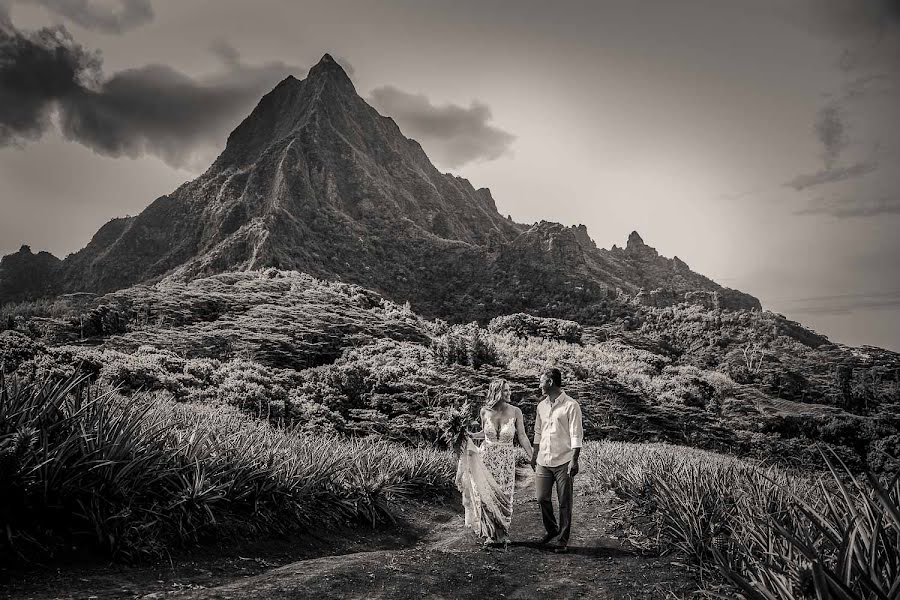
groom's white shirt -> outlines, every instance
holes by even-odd
[[[562,391],[552,403],[547,397],[538,404],[536,414],[534,444],[539,445],[537,464],[547,467],[555,467],[570,461],[573,455],[573,448],[581,448],[583,440],[583,430],[581,410],[577,402]]]

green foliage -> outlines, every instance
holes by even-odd
[[[721,382],[718,387],[709,381],[710,376],[693,366],[668,366],[663,371],[658,383],[654,387],[659,390],[659,399],[663,402],[671,402],[704,409],[710,402],[727,394],[732,386]]]
[[[71,295],[52,299],[40,299],[3,304],[0,308],[0,314],[4,317],[0,325],[0,331],[5,323],[6,329],[14,329],[10,326],[10,318],[14,324],[36,317],[51,318],[61,318],[71,316],[73,311],[73,303],[72,298],[78,298],[79,295]]]
[[[0,528],[5,532],[0,547],[3,559],[43,555],[74,546],[98,549],[120,557],[159,553],[174,543],[194,543],[208,535],[299,531],[355,522],[378,523],[391,520],[391,504],[398,499],[441,493],[452,487],[453,455],[422,449],[414,450],[377,440],[349,440],[278,429],[223,406],[177,404],[157,395],[124,398],[105,388],[87,385],[84,374],[55,384],[27,384],[14,377],[0,387],[0,511]]]
[[[25,361],[33,358],[43,350],[43,346],[24,333],[12,330],[0,331],[0,371],[7,373],[13,372]]]
[[[101,359],[103,366],[100,374],[105,380],[118,386],[126,393],[141,390],[167,390],[177,397],[182,399],[186,394],[184,383],[177,376],[184,368],[185,360],[168,351],[149,346],[142,346],[130,355],[106,350]]]
[[[668,361],[661,356],[616,342],[580,345],[536,337],[521,337],[511,334],[490,336],[491,343],[497,348],[501,362],[505,363],[511,371],[536,376],[549,367],[557,366],[571,379],[585,380],[599,376],[616,378],[635,390],[648,389],[649,381]]]
[[[532,420],[539,372],[551,366],[562,369],[569,391],[582,403],[588,437],[630,441],[665,441],[799,465],[823,467],[813,444],[828,443],[854,468],[885,463],[874,455],[876,441],[900,433],[900,422],[887,418],[900,405],[885,403],[893,384],[890,357],[868,349],[854,353],[855,364],[878,362],[878,371],[853,367],[843,382],[854,409],[865,397],[859,418],[812,403],[824,380],[834,388],[834,356],[846,362],[848,353],[773,313],[720,312],[684,305],[661,309],[638,307],[633,332],[625,332],[621,314],[601,328],[580,328],[575,322],[521,314],[495,318],[486,328],[421,319],[408,304],[398,305],[358,286],[321,281],[300,273],[272,270],[224,274],[188,282],[164,281],[152,286],[138,286],[99,298],[66,299],[67,314],[37,316],[0,335],[0,353],[7,352],[6,369],[27,378],[65,378],[77,370],[117,387],[127,396],[143,390],[166,392],[181,401],[227,404],[247,414],[317,432],[385,438],[411,444],[453,445],[452,421],[479,407],[491,377],[511,380],[514,400]],[[119,334],[101,322],[96,336],[84,339],[72,322],[103,307],[120,316],[127,330]],[[811,359],[832,354],[819,370]],[[803,405],[776,396],[799,397]]]
[[[431,348],[435,358],[439,363],[450,365],[455,364],[469,366],[477,369],[483,365],[501,365],[501,358],[493,344],[486,337],[483,330],[475,323],[464,325],[452,325],[447,332],[432,338],[431,343]]]
[[[286,381],[278,381],[278,373],[256,362],[239,359],[232,359],[214,372],[212,376],[218,383],[216,394],[219,401],[235,406],[249,413],[270,418],[283,417],[285,412],[285,402],[288,396]]]
[[[236,357],[249,357],[270,367],[300,369],[333,362],[344,349],[384,338],[426,343],[428,339],[420,319],[407,307],[397,305],[360,286],[318,280],[301,272],[270,270],[227,273],[185,282],[165,280],[153,286],[141,285],[108,294],[94,301],[96,305],[83,311],[73,308],[60,318],[41,321],[35,334],[43,337],[48,344],[72,343],[86,338],[103,336],[105,348],[132,352],[145,344],[166,349],[186,358],[230,359]]]
[[[537,317],[523,313],[514,314],[496,317],[489,322],[487,329],[490,333],[512,333],[521,337],[539,337],[571,343],[580,343],[584,329],[577,322],[561,319],[541,317]]]
[[[900,356],[892,352],[870,347],[860,350],[832,344],[824,337],[778,314],[767,311],[726,311],[708,310],[696,305],[682,304],[662,309],[643,307],[639,309],[642,322],[638,332],[642,339],[662,342],[678,351],[681,361],[703,368],[720,370],[738,383],[753,385],[768,395],[803,402],[826,403],[860,413],[867,413],[883,405],[900,405]]]
[[[893,473],[900,472],[900,434],[892,434],[876,440],[872,442],[868,456],[869,460],[868,466],[873,471],[879,473]]]
[[[900,587],[900,473],[881,479],[869,473],[864,481],[851,473],[834,454],[824,458],[830,474],[816,479],[697,450],[660,445],[587,444],[581,456],[589,490],[613,489],[621,499],[649,515],[653,524],[650,539],[657,535],[659,549],[671,544],[705,570],[712,568],[722,573],[744,597],[750,599],[842,598],[850,600],[891,597]]]
[[[303,371],[290,399],[291,417],[303,427],[316,430],[329,429],[357,435],[373,435],[414,445],[426,444],[441,447],[451,447],[459,433],[460,419],[467,423],[471,420],[485,383],[465,382],[466,372],[462,370],[450,371],[435,362],[432,351],[421,345],[381,339],[376,343],[349,350],[333,364]]]

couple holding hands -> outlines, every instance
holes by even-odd
[[[491,383],[481,414],[482,431],[468,435],[461,453],[455,482],[461,492],[465,511],[465,523],[484,539],[485,546],[508,545],[509,529],[512,517],[516,469],[515,439],[523,447],[535,472],[535,491],[546,533],[537,543],[542,547],[556,539],[555,553],[567,553],[570,534],[573,494],[573,479],[579,470],[579,457],[583,439],[582,415],[579,404],[563,391],[560,371],[553,367],[540,376],[540,387],[543,397],[536,410],[533,444],[528,441],[521,410],[510,403],[509,383],[501,378]],[[555,486],[560,513],[557,519],[552,506],[551,493]],[[476,444],[475,440],[482,440],[481,446]]]

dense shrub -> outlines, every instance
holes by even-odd
[[[900,473],[900,434],[893,434],[882,438],[874,440],[871,445],[868,454],[868,465],[871,470],[877,473]]]
[[[495,317],[489,323],[487,328],[490,333],[511,333],[523,337],[539,337],[573,343],[580,343],[584,329],[577,322],[568,320],[534,316],[523,313]]]
[[[285,401],[288,396],[287,381],[279,381],[277,371],[269,369],[258,363],[243,359],[233,359],[223,364],[211,375],[218,384],[216,391],[218,400],[259,416],[275,417],[276,418],[284,416],[285,410]]]
[[[477,324],[473,323],[466,325],[453,325],[447,332],[432,339],[431,346],[435,359],[440,363],[470,366],[476,369],[483,365],[501,365],[501,358],[494,346]]]
[[[26,334],[13,330],[0,331],[0,365],[0,370],[6,373],[10,373],[14,371],[24,362],[35,357],[38,354],[45,350],[42,344],[36,342]]]
[[[705,408],[709,402],[715,398],[718,392],[715,386],[705,380],[701,371],[695,367],[676,367],[670,366],[663,369],[662,376],[655,380],[660,382],[655,386],[658,390],[658,397],[660,401],[678,403],[699,408]]]
[[[101,377],[127,393],[138,391],[167,390],[176,397],[183,398],[186,394],[185,386],[176,374],[183,371],[185,361],[173,353],[150,346],[142,346],[132,354],[128,354],[111,351],[104,352]]]
[[[346,351],[334,364],[306,370],[299,374],[300,381],[290,393],[290,416],[301,428],[313,430],[338,431],[355,435],[373,435],[414,445],[425,444],[449,448],[460,430],[454,428],[465,413],[471,421],[476,393],[473,388],[486,385],[475,381],[464,383],[458,378],[465,375],[465,371],[452,372],[436,364],[431,350],[420,345],[389,340],[381,340],[375,343]]]

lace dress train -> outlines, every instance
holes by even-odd
[[[484,425],[485,438],[481,448],[469,439],[458,464],[456,483],[462,494],[466,525],[489,542],[509,542],[509,530],[512,518],[516,454],[513,440],[516,434],[514,416],[497,431],[488,419]]]

